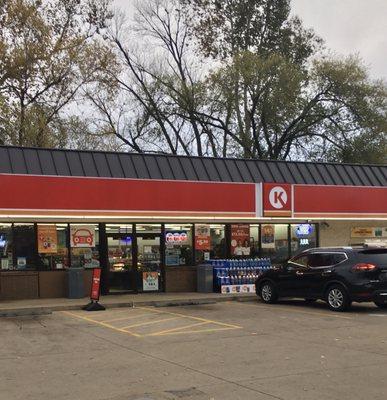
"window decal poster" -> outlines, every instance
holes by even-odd
[[[246,224],[231,224],[231,254],[237,256],[250,255],[250,225]]]
[[[262,225],[261,238],[261,242],[262,248],[269,248],[274,249],[275,247],[275,226],[273,225]]]
[[[158,291],[159,289],[159,277],[158,272],[143,272],[143,290],[146,291]]]
[[[71,247],[76,248],[88,248],[95,247],[95,225],[71,225],[70,230],[70,239]]]
[[[210,226],[208,225],[198,224],[200,225],[195,225],[195,246],[196,250],[200,250],[209,251],[210,249]]]
[[[38,253],[44,254],[57,253],[58,245],[58,241],[56,225],[38,225],[37,227],[38,249]]]

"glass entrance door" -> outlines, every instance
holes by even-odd
[[[135,269],[133,265],[133,242],[132,225],[115,225],[111,224],[106,226],[106,231],[108,246],[109,274],[109,293],[116,293],[128,291],[136,291],[136,276]]]
[[[137,247],[138,250],[137,255],[137,267],[138,277],[137,286],[139,291],[158,291],[162,290],[161,267],[161,225],[155,224],[136,225]]]

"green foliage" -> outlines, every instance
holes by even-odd
[[[187,11],[192,13],[192,17],[188,22],[194,37],[198,39],[202,52],[207,56],[212,56],[216,58],[226,58],[234,56],[241,52],[249,51],[262,56],[268,56],[275,53],[284,57],[298,64],[302,64],[322,45],[322,40],[312,31],[304,28],[299,18],[290,18],[290,0],[182,0],[181,2]]]
[[[55,136],[56,132],[53,126],[61,116],[62,111],[72,102],[81,88],[96,81],[106,74],[106,69],[114,57],[107,45],[97,38],[97,31],[103,28],[109,15],[106,0],[8,0],[0,3],[0,91],[1,95],[0,112],[4,118],[0,119],[1,142],[10,144],[42,146],[56,146],[62,139]]]

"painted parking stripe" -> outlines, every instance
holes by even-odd
[[[187,330],[189,331],[184,330],[175,332],[167,333],[156,335],[147,335],[150,336],[165,336],[172,335],[185,334],[212,333],[220,331],[233,330],[234,330],[239,328],[223,327],[221,328],[212,328],[197,330]]]
[[[177,334],[190,333],[194,334],[208,332],[213,332],[226,330],[241,329],[242,327],[238,325],[229,324],[199,317],[178,313],[163,311],[145,307],[138,307],[137,310],[141,309],[144,313],[125,317],[115,318],[102,321],[96,320],[92,318],[86,317],[78,313],[63,311],[63,313],[73,317],[105,327],[121,333],[125,333],[138,338],[149,336],[164,336]],[[150,325],[155,325],[172,320],[185,320],[196,321],[193,323],[182,326],[149,333],[140,334],[132,331],[133,328],[137,328],[146,327]],[[146,316],[151,317],[156,315],[168,317],[172,317],[135,323],[124,327],[117,327],[107,322],[108,321],[112,322],[133,319],[140,316]],[[198,326],[202,326],[205,325],[214,325],[216,326],[203,329],[195,330],[189,329]]]
[[[115,327],[112,325],[102,322],[94,320],[90,318],[86,317],[67,311],[62,311],[63,314],[70,315],[70,316],[78,318],[88,322],[91,322],[98,325],[123,333],[128,334],[135,337],[141,337],[141,335],[129,331],[124,329]]]
[[[114,322],[127,320],[134,319],[151,315],[148,313],[144,313],[140,314],[128,316],[117,318],[105,320],[98,321],[100,320],[96,320],[94,321],[107,323]]]
[[[152,333],[145,336],[157,336],[167,334],[169,334],[173,332],[179,331],[197,326],[201,326],[205,324],[208,324],[208,322],[198,322],[196,323],[184,326],[161,331]]]
[[[230,324],[212,320],[198,317],[196,317],[179,313],[169,312],[151,309],[146,307],[137,307],[146,310],[147,310],[151,312],[164,314],[168,314],[178,316],[184,318],[196,320],[198,321],[210,323],[236,329],[242,328],[241,326],[237,325]]]
[[[170,317],[172,318],[167,318],[151,321],[144,322],[130,325],[128,326],[121,327],[121,329],[128,329],[136,327],[140,327],[164,322],[179,319],[176,317]]]

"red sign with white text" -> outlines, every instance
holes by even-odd
[[[277,217],[288,217],[292,216],[292,185],[288,184],[264,183],[263,188],[263,208],[264,216]]]
[[[100,296],[100,289],[101,273],[101,269],[99,268],[94,268],[93,271],[92,281],[90,299],[93,300],[98,301]]]
[[[250,224],[231,224],[231,254],[237,256],[250,255],[251,248],[250,241]]]

